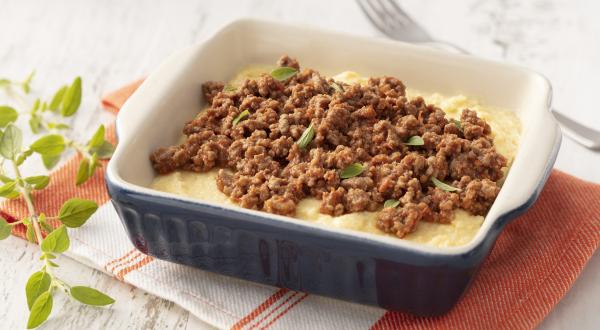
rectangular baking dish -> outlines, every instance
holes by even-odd
[[[550,172],[560,145],[561,133],[550,112],[551,89],[547,80],[537,73],[517,66],[395,42],[359,37],[312,28],[253,20],[239,20],[225,27],[208,40],[173,54],[149,77],[123,107],[117,119],[118,147],[107,169],[106,181],[110,195],[130,239],[139,250],[154,257],[256,282],[422,315],[438,315],[450,310],[467,288],[505,225],[530,207],[538,196]],[[352,69],[366,76],[389,75],[398,77],[411,88],[450,95],[463,94],[479,99],[482,103],[515,111],[522,121],[523,130],[520,148],[500,193],[475,238],[466,246],[442,249],[416,244],[399,239],[340,229],[331,229],[286,217],[235,207],[218,205],[148,189],[155,174],[147,157],[155,148],[176,143],[185,122],[193,118],[202,107],[201,84],[208,80],[227,80],[248,64],[273,63],[284,52],[298,58],[304,67],[316,68],[327,75]]]

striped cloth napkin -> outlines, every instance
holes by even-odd
[[[600,185],[591,184],[555,170],[536,204],[523,216],[507,226],[470,289],[453,310],[444,316],[426,318],[336,300],[280,288],[265,286],[214,274],[185,266],[158,260],[137,251],[129,241],[108,196],[104,183],[104,176],[101,172],[81,187],[74,187],[77,159],[73,159],[51,174],[51,185],[35,195],[37,207],[47,214],[56,214],[63,201],[73,196],[93,199],[102,205],[86,226],[70,232],[72,243],[68,256],[151,293],[177,303],[208,323],[220,328],[245,329],[253,328],[336,329],[461,328],[530,328],[536,326],[550,311],[569,289],[600,243]],[[138,86],[137,82],[104,97],[103,103],[107,109],[116,111]],[[2,216],[8,218],[24,216],[26,209],[22,200],[12,200],[1,203]],[[24,237],[23,228],[16,227],[13,234]],[[114,139],[114,130],[110,130],[111,138]]]

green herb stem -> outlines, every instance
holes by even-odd
[[[18,103],[21,108],[25,109],[29,109],[31,108],[23,96],[16,92],[9,86],[6,87],[6,92],[8,96],[12,98]]]
[[[92,156],[89,152],[89,148],[80,144],[77,142],[71,139],[65,137],[65,145],[74,149],[81,154],[84,158],[89,159],[93,158],[92,157]]]
[[[34,231],[38,244],[41,244],[43,240],[42,232],[40,227],[32,198],[30,189],[25,183],[21,174],[18,166],[15,160],[11,160],[17,184],[25,201],[27,206],[29,215]]]
[[[17,83],[6,79],[0,79],[0,85],[21,111],[5,106],[1,107],[2,127],[6,126],[0,141],[0,186],[3,190],[2,194],[11,198],[22,197],[27,207],[27,215],[17,221],[9,223],[4,219],[0,219],[0,240],[9,237],[14,226],[21,224],[27,226],[27,240],[38,243],[42,252],[39,259],[43,261],[41,269],[30,276],[25,287],[27,300],[30,311],[27,328],[37,327],[47,320],[52,310],[54,294],[57,288],[81,303],[94,306],[105,306],[114,303],[114,299],[93,288],[78,286],[72,287],[52,274],[52,269],[59,266],[52,260],[67,250],[70,244],[67,228],[81,227],[96,211],[98,207],[94,201],[72,198],[62,204],[59,215],[46,217],[45,213],[38,213],[35,208],[33,191],[44,189],[48,184],[50,179],[48,175],[37,175],[24,177],[19,167],[27,158],[35,153],[40,155],[44,164],[48,169],[55,165],[66,148],[71,148],[84,158],[81,162],[77,177],[77,184],[85,182],[99,165],[99,159],[107,159],[115,148],[104,138],[105,129],[102,124],[87,143],[79,143],[57,132],[70,126],[54,121],[43,113],[47,109],[66,117],[73,116],[79,107],[81,99],[81,80],[78,76],[71,86],[62,86],[56,93],[50,105],[38,99],[31,105],[27,104],[33,72],[22,82]],[[22,131],[12,123],[16,121],[19,114],[30,116],[29,126],[35,135],[42,129],[52,133],[38,139],[25,149],[22,144]],[[63,224],[56,229],[52,228],[46,221],[57,220]],[[10,177],[6,175],[5,165],[12,168]],[[16,88],[22,88],[22,92]]]
[[[56,132],[57,130],[53,128],[49,128],[51,127],[46,122],[42,120],[41,122],[40,120],[40,125],[49,132],[52,133]]]
[[[32,109],[33,105],[28,104],[27,100],[20,94],[16,92],[9,86],[7,86],[6,91],[7,95],[13,99],[18,103],[19,107],[18,109]],[[42,113],[35,114],[32,110],[23,112],[21,111],[18,112],[26,114],[32,117],[36,116],[36,117],[40,119],[39,123],[44,129],[50,133],[55,133],[60,131],[55,128],[50,127]]]
[[[64,292],[68,294],[69,290],[70,290],[71,286],[59,278],[55,276],[51,275],[52,277],[52,286],[61,288]],[[50,268],[49,261],[48,259],[45,260],[46,266],[46,268]]]

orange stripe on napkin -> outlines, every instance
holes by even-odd
[[[138,250],[134,248],[119,258],[114,259],[105,264],[105,268],[108,269],[108,267],[109,267],[114,264],[119,263],[130,256],[134,253],[138,251]]]
[[[272,315],[278,315],[280,311],[281,308],[285,309],[284,307],[289,303],[295,301],[295,298],[301,293],[296,291],[291,291],[291,295],[290,295],[276,306],[263,316],[254,323],[250,328],[251,329],[255,329],[260,326],[260,324],[266,320]]]
[[[286,293],[290,291],[289,289],[281,288],[268,298],[261,304],[250,313],[235,324],[232,329],[238,330],[243,328],[244,326],[248,324],[274,304],[283,297]]]
[[[121,280],[123,280],[125,276],[126,275],[131,272],[140,268],[148,264],[154,260],[154,258],[146,255],[141,260],[136,263],[121,270],[116,274],[116,277]]]
[[[110,272],[116,275],[117,269],[127,267],[128,265],[136,263],[139,259],[143,258],[144,255],[136,249],[134,249],[133,253],[129,254],[129,253],[120,261],[112,265],[106,266],[105,269]]]
[[[288,312],[294,307],[302,301],[309,295],[305,293],[302,293],[300,297],[294,301],[280,313],[277,315],[263,327],[260,329],[267,329]]]

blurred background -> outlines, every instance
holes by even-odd
[[[83,75],[86,95],[84,101],[90,107],[97,107],[99,98],[104,93],[136,78],[145,76],[173,51],[200,41],[228,22],[240,17],[259,17],[273,20],[314,25],[365,36],[385,37],[371,25],[356,3],[348,0],[268,1],[113,1],[66,0],[44,1],[22,0],[0,0],[0,71],[2,76],[23,77],[32,69],[38,70],[37,84],[39,88],[68,81],[75,75]],[[596,108],[597,89],[600,84],[600,67],[596,62],[600,55],[600,45],[598,41],[600,2],[591,0],[536,0],[530,1],[508,0],[465,0],[445,1],[423,0],[399,0],[399,4],[435,38],[456,44],[477,55],[521,64],[539,71],[553,82],[555,108],[590,126],[600,130],[600,117]],[[600,170],[590,174],[585,165],[571,161],[586,150],[577,145],[562,151],[556,166],[581,177],[600,182]],[[600,155],[594,154],[589,157],[600,164]]]
[[[100,110],[99,101],[102,95],[135,79],[146,76],[167,56],[176,50],[201,41],[225,24],[239,17],[258,17],[272,20],[311,25],[371,37],[386,38],[368,20],[354,1],[347,0],[271,1],[187,1],[60,0],[46,1],[20,0],[0,0],[0,77],[22,78],[33,69],[37,70],[34,88],[46,94],[78,75],[83,76],[84,86],[83,110],[74,120],[74,127],[85,127],[100,120],[111,120],[111,116]],[[600,83],[600,41],[600,1],[586,0],[489,0],[485,1],[471,0],[437,1],[433,0],[397,0],[399,4],[435,38],[456,44],[478,56],[517,63],[539,71],[552,81],[554,92],[554,107],[593,128],[600,129],[600,115],[598,111],[598,87]],[[88,312],[99,319],[91,328],[105,324],[108,328],[111,320],[144,319],[148,327],[195,327],[189,325],[186,312],[161,299],[153,297],[121,283],[114,287],[114,280],[98,272],[73,263],[70,277],[92,272],[92,279],[111,292],[123,303],[107,313]],[[600,292],[597,278],[600,273],[600,259],[598,253],[570,292],[541,327],[557,329],[569,327],[574,318],[589,325],[598,321],[598,316],[592,312]],[[556,164],[558,168],[591,181],[600,182],[600,171],[594,170],[600,163],[600,153],[590,151],[565,138]],[[13,295],[10,276],[0,292],[0,319],[8,318]],[[0,257],[5,272],[14,272],[3,265],[20,265],[18,257],[26,243],[19,242]],[[79,319],[71,324],[89,325],[90,319]],[[65,307],[77,313],[78,304]],[[48,327],[61,326],[55,320]],[[15,284],[16,290],[21,290],[22,284]],[[135,328],[142,323],[130,323]]]

